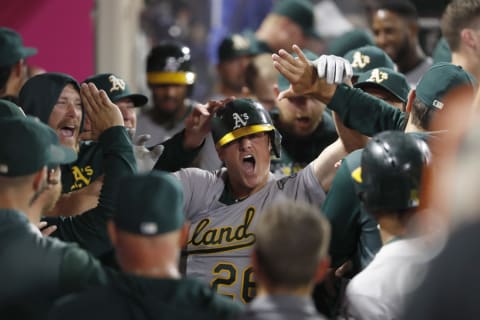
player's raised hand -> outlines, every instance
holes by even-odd
[[[118,107],[110,101],[107,94],[102,90],[98,90],[93,83],[81,83],[81,91],[82,101],[91,123],[92,130],[95,136],[97,136],[108,128],[115,126],[124,126],[124,123],[122,115]]]
[[[307,59],[300,48],[296,44],[292,48],[298,57],[294,57],[286,51],[282,49],[276,54],[272,54],[273,63],[274,67],[291,83],[290,87],[279,94],[279,99],[287,98],[297,96],[305,96],[315,91],[315,87],[314,84],[317,79],[316,71],[312,62]]]
[[[226,103],[232,100],[232,97],[227,99],[215,101],[213,99],[206,104],[197,104],[189,116],[185,120],[185,128],[184,147],[188,149],[192,149],[196,148],[202,144],[206,136],[211,130],[211,120],[214,115],[218,109],[222,108]]]

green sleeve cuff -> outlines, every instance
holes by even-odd
[[[162,154],[156,163],[154,167],[155,170],[161,170],[165,171],[172,172],[176,171],[182,168],[189,167],[198,154],[205,142],[205,141],[198,147],[194,149],[188,149],[184,148],[183,144],[184,136],[184,129],[170,139],[164,142],[163,144],[165,148]]]

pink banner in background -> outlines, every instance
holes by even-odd
[[[61,72],[70,74],[80,82],[95,72],[95,39],[93,13],[95,0],[68,1],[62,0],[16,0],[14,1],[2,1],[2,8],[0,12],[0,25],[14,29],[23,37],[25,46],[29,46],[38,48],[38,54],[28,59],[27,63],[45,69],[50,72]]]

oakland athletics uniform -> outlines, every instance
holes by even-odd
[[[261,190],[243,200],[237,200],[230,198],[226,185],[227,172],[225,168],[212,172],[194,168],[183,169],[175,173],[182,184],[185,197],[184,210],[187,218],[191,223],[187,248],[188,257],[187,262],[187,275],[194,276],[206,282],[219,293],[246,304],[255,296],[255,285],[252,268],[250,262],[250,255],[255,239],[255,226],[261,212],[276,199],[280,197],[287,197],[319,205],[324,201],[325,194],[314,173],[311,164],[297,174],[279,179],[275,179],[271,173],[269,181]]]

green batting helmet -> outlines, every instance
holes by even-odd
[[[212,120],[212,134],[216,147],[220,147],[242,137],[260,132],[269,132],[270,134],[274,154],[280,158],[281,142],[281,136],[274,126],[270,117],[269,113],[265,110],[261,104],[250,99],[236,99],[227,103],[224,107],[217,111]]]
[[[360,199],[370,213],[381,211],[392,211],[399,212],[419,206],[419,199],[420,184],[423,168],[430,155],[428,147],[424,141],[416,138],[413,135],[398,131],[385,131],[373,137],[368,143],[362,153],[361,166],[351,174],[354,180],[361,184],[360,189]]]

